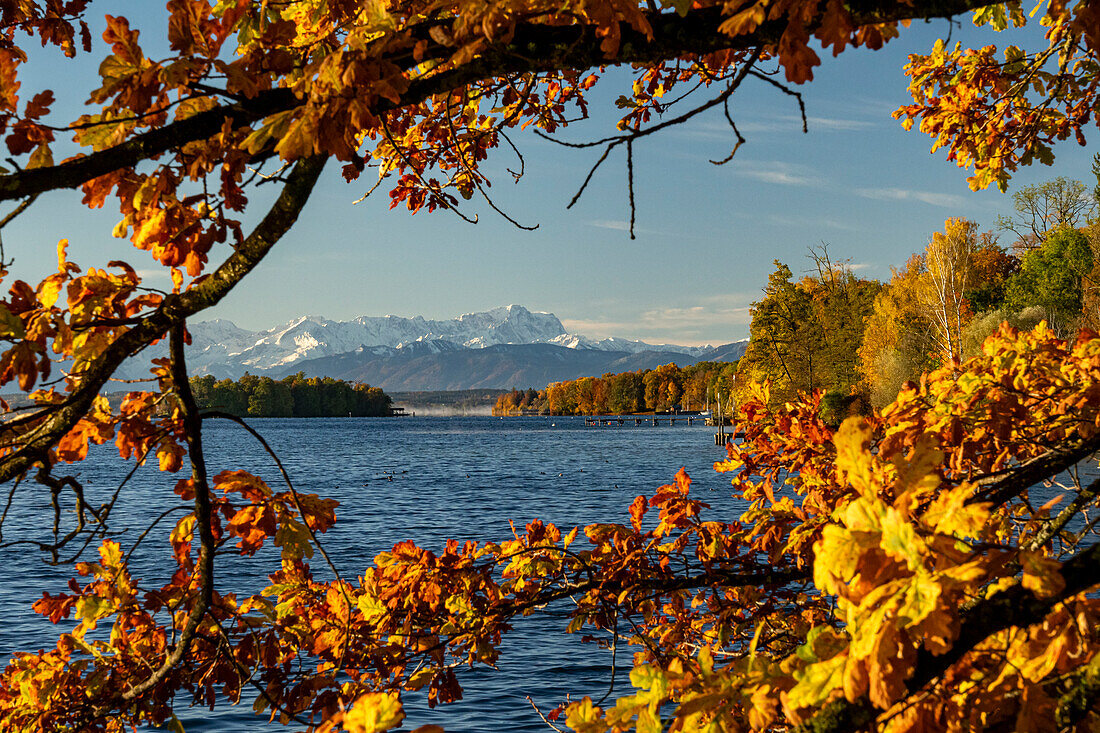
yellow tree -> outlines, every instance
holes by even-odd
[[[945,221],[944,232],[934,233],[924,253],[924,271],[919,280],[918,291],[919,301],[926,316],[933,325],[939,351],[946,362],[960,361],[962,356],[962,330],[972,316],[964,294],[974,283],[972,259],[978,248],[977,225],[971,221],[956,218]]]
[[[859,370],[871,396],[872,406],[880,408],[893,400],[904,383],[919,376],[920,373],[935,366],[935,349],[931,337],[933,327],[921,308],[918,295],[921,279],[924,273],[924,259],[922,255],[913,255],[902,270],[893,269],[891,280],[875,298],[871,313],[867,318],[863,339],[858,349]]]

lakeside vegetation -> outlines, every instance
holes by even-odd
[[[235,381],[227,379],[218,381],[213,375],[191,378],[190,383],[199,409],[215,409],[241,417],[370,417],[390,415],[392,399],[379,388],[360,383],[352,383],[331,378],[306,378],[302,371],[281,380],[247,374]]]
[[[700,362],[682,369],[673,363],[650,369],[591,377],[552,383],[542,390],[513,390],[500,396],[493,408],[493,415],[545,414],[564,415],[628,414],[643,412],[665,412],[673,410],[701,410],[711,401],[716,402],[718,393],[728,396],[732,391],[736,362]]]
[[[922,374],[944,366],[958,365],[981,352],[983,342],[1004,323],[1028,330],[1044,320],[1057,337],[1072,339],[1081,328],[1100,328],[1100,223],[1096,219],[1100,197],[1100,154],[1093,163],[1098,185],[1091,191],[1083,183],[1062,178],[1021,189],[1013,195],[1014,215],[999,218],[995,231],[980,232],[977,223],[959,218],[947,219],[942,231],[933,234],[923,252],[915,254],[884,283],[859,277],[847,263],[832,261],[826,248],[811,250],[813,273],[795,280],[789,266],[777,260],[761,299],[753,304],[749,345],[738,366],[735,396],[740,404],[752,398],[761,383],[769,383],[767,403],[772,408],[819,390],[824,413],[835,423],[848,414],[867,414],[893,401],[906,382],[919,381]],[[1009,233],[1009,246],[1001,246],[997,236]]]
[[[977,223],[961,218],[946,219],[943,231],[934,233],[924,251],[915,254],[884,283],[857,276],[847,260],[833,260],[826,245],[811,249],[812,273],[795,279],[790,266],[776,259],[762,298],[751,306],[750,342],[742,359],[732,363],[703,362],[683,369],[672,363],[656,368],[555,382],[542,389],[513,390],[497,397],[492,415],[596,415],[700,409],[719,392],[740,404],[751,399],[766,382],[769,408],[820,392],[822,415],[834,425],[850,414],[867,415],[893,401],[904,385],[941,366],[957,364],[980,353],[984,341],[1004,323],[1029,330],[1044,320],[1056,336],[1070,339],[1080,328],[1100,329],[1100,222],[1096,218],[1100,196],[1100,153],[1093,166],[1098,181],[1091,191],[1082,183],[1061,178],[1021,189],[1013,195],[1014,215],[999,217],[994,231],[980,231]],[[1007,248],[999,243],[997,234],[1008,232],[1013,239]]]

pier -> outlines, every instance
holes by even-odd
[[[601,416],[585,417],[584,425],[593,427],[610,426],[641,426],[645,425],[656,426],[664,424],[675,426],[677,422],[691,426],[695,420],[703,419],[697,416],[658,416],[654,415],[645,417],[633,416]]]

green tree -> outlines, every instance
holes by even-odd
[[[612,412],[618,414],[628,414],[643,411],[645,403],[645,386],[641,372],[626,372],[613,375],[609,378],[609,407]]]
[[[325,414],[322,407],[320,395],[320,381],[316,378],[307,379],[303,371],[282,380],[287,386],[291,394],[295,417],[317,417]]]
[[[1025,252],[1036,247],[1046,239],[1048,233],[1059,228],[1081,226],[1096,215],[1099,199],[1100,183],[1092,192],[1080,181],[1059,177],[1051,181],[1022,187],[1012,195],[1014,214],[997,218],[997,226],[1018,236],[1013,248]]]
[[[792,273],[787,265],[775,260],[775,271],[770,275],[764,291],[764,298],[752,304],[749,343],[745,353],[739,362],[738,381],[739,398],[749,383],[768,380],[773,384],[773,398],[779,401],[793,397],[798,390],[811,390],[814,385],[814,344],[803,326],[808,322],[812,309],[810,298],[791,281]]]
[[[200,406],[218,410],[241,417],[248,415],[248,394],[239,383],[228,379],[217,381],[211,390],[206,403],[200,403]]]
[[[247,414],[252,417],[288,417],[293,415],[293,402],[290,390],[287,385],[275,381],[269,377],[260,377],[248,383],[250,387],[247,405]]]
[[[798,392],[833,391],[846,398],[854,385],[859,385],[858,348],[862,340],[866,317],[871,313],[876,295],[881,288],[880,283],[855,277],[844,265],[814,256],[818,266],[817,275],[805,277],[796,284],[791,282],[792,274],[788,266],[778,261],[765,289],[765,298],[753,304],[749,345],[737,368],[736,394],[739,401],[747,395],[753,383],[767,381],[771,383],[771,397],[774,405],[792,399]]]
[[[1068,335],[1076,324],[1082,311],[1083,280],[1093,267],[1093,256],[1088,240],[1079,230],[1063,227],[1049,234],[1042,245],[1026,253],[1022,260],[1020,271],[1008,281],[1006,303],[1011,309],[1019,311],[1031,306],[1039,306],[1052,329],[1061,335]]]

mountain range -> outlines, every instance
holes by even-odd
[[[543,387],[549,382],[611,372],[632,371],[674,362],[682,367],[700,361],[736,361],[744,352],[746,340],[719,346],[694,347],[649,343],[619,338],[596,340],[567,332],[558,318],[551,313],[533,312],[519,305],[511,305],[447,320],[430,320],[422,317],[362,316],[349,321],[335,321],[307,315],[266,331],[247,331],[224,319],[189,324],[193,342],[186,355],[191,373],[236,379],[246,372],[278,378],[301,371],[308,376],[324,376],[369,383],[390,391],[475,389],[480,388]]]

